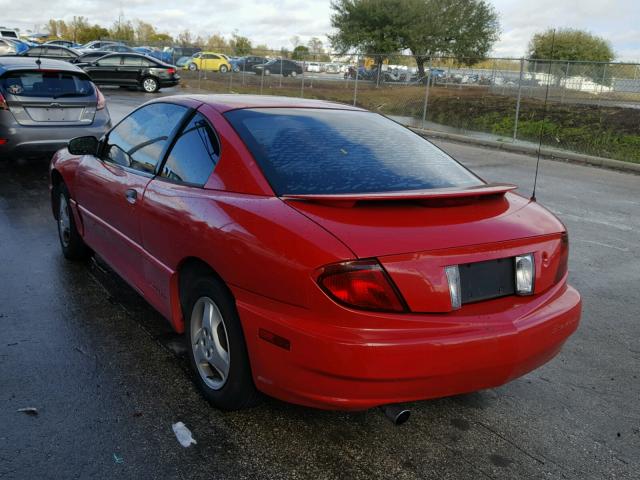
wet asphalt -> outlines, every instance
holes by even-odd
[[[584,310],[581,326],[555,360],[526,376],[501,387],[466,395],[410,404],[413,413],[408,423],[396,428],[377,410],[354,413],[317,411],[266,398],[258,408],[226,414],[211,408],[196,391],[179,336],[172,333],[166,322],[131,289],[97,259],[84,264],[65,261],[60,252],[47,191],[47,159],[18,162],[0,161],[0,479],[94,478],[311,478],[315,479],[428,478],[444,479],[517,478],[640,478],[640,176],[546,160],[541,161],[537,199],[558,215],[569,228],[571,243],[571,282],[583,294]],[[531,157],[452,143],[437,143],[487,180],[517,182],[524,193],[530,193],[535,162]],[[137,92],[106,91],[113,117],[118,118],[149,97]],[[178,444],[170,426],[180,420],[190,427],[197,444],[185,449]],[[17,411],[26,407],[37,408],[37,415]]]

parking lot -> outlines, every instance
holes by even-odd
[[[408,478],[568,478],[637,478],[640,467],[640,301],[637,290],[640,273],[640,176],[546,160],[541,160],[537,199],[559,216],[570,230],[570,282],[584,295],[582,324],[553,362],[502,387],[461,396],[411,404],[412,416],[407,424],[396,428],[377,410],[354,413],[318,411],[267,399],[258,408],[225,414],[210,407],[195,388],[179,335],[173,334],[165,320],[97,259],[86,264],[66,262],[60,253],[47,190],[47,158],[25,162],[0,162],[0,326],[0,479],[45,478]],[[438,141],[439,145],[487,180],[517,183],[523,194],[531,194],[535,158],[466,145]],[[152,95],[105,88],[105,93],[114,122]],[[176,440],[170,425],[180,420],[190,428],[197,443],[185,450]],[[24,407],[36,407],[37,416],[17,411]]]

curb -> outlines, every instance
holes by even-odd
[[[540,152],[541,156],[547,159],[569,162],[632,173],[640,174],[640,164],[577,153],[553,149],[546,147],[541,147]],[[491,140],[479,139],[459,134],[450,133],[433,130],[416,128],[410,128],[415,132],[426,137],[443,139],[463,143],[471,144],[518,153],[535,155],[539,151],[535,147]]]

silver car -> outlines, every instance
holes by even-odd
[[[70,139],[81,136],[93,136],[100,138],[111,126],[111,121],[104,97],[85,72],[79,68],[66,62],[57,60],[16,57],[0,57],[0,160],[6,159],[12,156],[34,156],[54,152],[66,146]]]

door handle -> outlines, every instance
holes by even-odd
[[[130,189],[126,190],[125,195],[127,202],[131,204],[135,204],[137,200],[137,191],[133,189]]]

